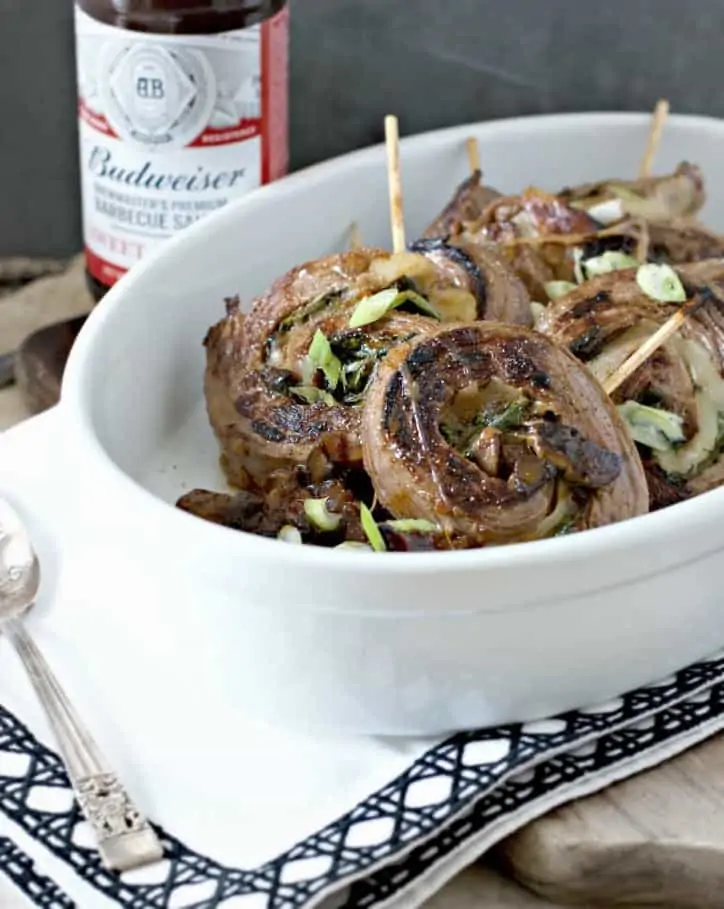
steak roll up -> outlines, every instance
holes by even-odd
[[[499,245],[509,266],[523,280],[533,300],[542,302],[548,299],[546,285],[555,281],[574,281],[576,273],[575,243],[560,242],[561,236],[586,237],[595,237],[601,226],[584,211],[572,207],[557,197],[531,187],[518,196],[504,196],[490,203],[477,221],[466,224],[459,240],[467,243],[485,241]]]
[[[363,425],[364,464],[382,504],[396,518],[428,522],[449,547],[460,548],[538,539],[607,524],[647,512],[648,494],[640,458],[617,411],[600,386],[570,353],[542,335],[521,327],[483,321],[476,324],[439,326],[433,333],[398,346],[379,366],[365,401]]]
[[[631,236],[642,240],[642,227],[646,231],[645,248],[649,261],[683,264],[724,255],[724,240],[702,224],[695,217],[703,207],[706,197],[703,177],[699,168],[693,164],[681,163],[673,174],[630,181],[608,180],[561,191],[559,197],[571,206],[583,209],[604,226],[620,223],[622,239],[621,245],[617,246],[613,237],[608,237],[608,248],[632,252]]]
[[[682,161],[673,174],[629,180],[610,179],[561,190],[557,196],[565,203],[584,210],[601,223],[607,223],[627,217],[638,217],[655,222],[666,222],[677,218],[693,216],[704,206],[705,196],[703,176],[698,166]]]
[[[275,474],[307,465],[310,457],[326,459],[331,465],[354,468],[361,466],[360,408],[369,382],[380,360],[394,347],[432,329],[440,320],[485,318],[489,310],[499,317],[530,321],[530,307],[524,287],[510,274],[507,283],[482,254],[449,247],[443,243],[422,244],[419,250],[393,255],[379,249],[358,249],[301,265],[277,280],[268,293],[255,301],[248,315],[242,313],[236,300],[227,305],[227,316],[210,330],[205,341],[207,356],[205,391],[209,418],[222,448],[222,463],[230,483],[245,488],[265,488]]]
[[[680,218],[664,223],[648,224],[649,244],[649,260],[673,264],[686,264],[708,259],[724,257],[724,238],[692,219]]]
[[[678,302],[663,302],[651,297],[636,268],[623,270],[595,278],[556,300],[542,315],[538,328],[574,353],[602,383],[613,374],[618,367],[679,308],[683,299],[698,300],[700,304],[689,316],[680,330],[646,360],[612,395],[641,454],[649,485],[652,509],[666,506],[724,483],[724,462],[721,456],[724,446],[724,258],[679,267],[671,273],[682,291]]]
[[[473,222],[479,219],[488,205],[502,195],[498,191],[483,184],[481,171],[476,170],[458,186],[451,200],[436,219],[429,226],[423,234],[423,238],[448,238],[461,232],[465,223]]]

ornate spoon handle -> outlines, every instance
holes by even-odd
[[[163,849],[151,826],[134,805],[117,776],[110,768],[90,734],[83,724],[46,661],[21,622],[14,619],[5,622],[2,627],[13,644],[25,667],[53,728],[64,763],[78,802],[96,837],[101,858],[107,868],[118,871],[124,871],[157,861],[163,856]]]

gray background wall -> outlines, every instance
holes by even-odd
[[[297,167],[380,140],[384,113],[397,112],[405,133],[474,120],[530,113],[571,110],[650,109],[659,96],[668,96],[675,111],[724,115],[723,75],[724,3],[718,0],[613,0],[593,3],[589,0],[292,0],[292,166]],[[79,248],[71,0],[0,0],[0,254],[66,255]]]

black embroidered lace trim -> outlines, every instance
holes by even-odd
[[[134,883],[104,869],[93,850],[78,844],[78,827],[84,822],[76,804],[61,813],[39,809],[42,800],[33,797],[40,786],[69,791],[69,783],[58,756],[38,741],[18,719],[0,706],[0,810],[45,848],[72,867],[77,875],[124,909],[166,909],[170,904],[212,909],[233,896],[264,894],[266,909],[290,909],[313,906],[325,895],[352,886],[345,906],[370,907],[402,889],[469,838],[476,837],[500,818],[559,790],[562,794],[579,780],[619,764],[724,715],[724,655],[687,668],[665,682],[629,694],[596,710],[572,712],[539,724],[515,725],[455,735],[429,750],[399,776],[344,815],[273,860],[251,869],[229,868],[195,852],[166,832],[156,828],[165,847],[165,861],[154,883]],[[384,838],[362,846],[365,837],[349,835],[371,822],[383,822]],[[59,891],[61,902],[37,902],[38,906],[65,909],[74,905]],[[437,794],[428,804],[421,796],[426,787]],[[13,861],[28,861],[18,852]]]

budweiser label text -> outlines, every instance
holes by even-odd
[[[152,35],[106,26],[76,8],[80,151],[85,246],[89,273],[108,287],[164,239],[239,196],[286,173],[288,161],[287,136],[287,87],[288,13],[286,9],[259,26],[213,35]]]

